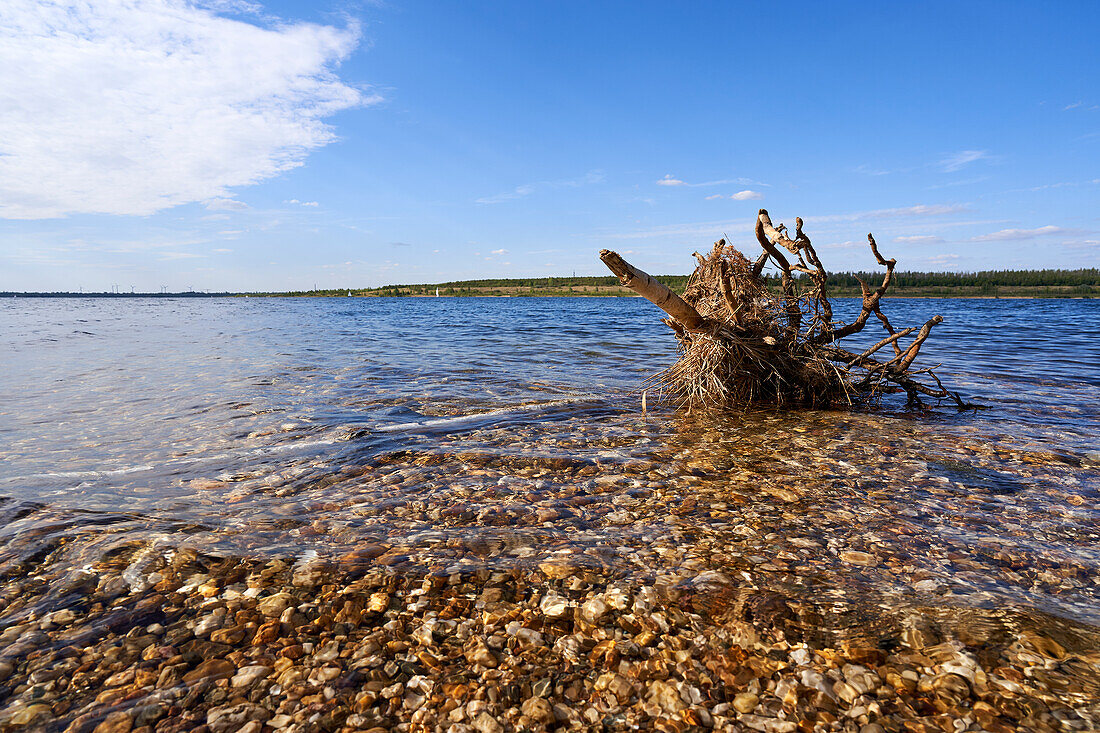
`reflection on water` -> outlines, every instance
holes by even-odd
[[[961,413],[945,406],[917,416],[890,402],[873,411],[682,415],[665,408],[640,415],[636,386],[674,359],[674,344],[649,304],[635,299],[201,300],[11,300],[0,305],[0,346],[5,352],[0,409],[0,569],[3,624],[12,629],[66,609],[86,615],[93,631],[111,627],[88,597],[88,587],[138,597],[165,582],[173,557],[198,552],[210,569],[226,557],[241,565],[277,562],[322,567],[335,578],[358,578],[374,569],[444,578],[515,571],[558,582],[585,573],[660,591],[715,622],[735,616],[780,630],[788,641],[888,650],[920,636],[920,649],[955,639],[992,657],[1030,633],[1080,654],[1097,648],[1094,624],[1100,624],[1100,343],[1088,335],[1100,312],[1097,301],[892,301],[894,323],[917,322],[938,311],[946,319],[922,352],[922,360],[983,409]],[[1086,700],[1094,690],[1068,662],[1061,673]],[[1008,343],[988,331],[991,323],[1015,337]]]

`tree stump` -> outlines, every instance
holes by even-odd
[[[896,260],[883,258],[871,233],[867,235],[871,254],[886,269],[881,283],[874,290],[861,280],[862,302],[858,316],[848,324],[835,319],[828,293],[829,278],[798,217],[793,239],[782,224],[774,226],[766,210],[760,209],[754,233],[763,251],[752,261],[721,239],[706,256],[695,253],[698,264],[681,296],[608,249],[600,251],[600,258],[623,284],[657,305],[669,316],[664,322],[674,331],[679,344],[680,360],[656,379],[665,394],[683,407],[733,407],[765,404],[802,407],[848,406],[873,400],[884,393],[905,392],[909,406],[922,406],[922,397],[952,400],[960,408],[970,407],[957,393],[946,388],[932,370],[911,368],[922,346],[942,317],[934,316],[922,325],[896,330],[881,309],[882,299],[891,286]],[[867,349],[857,352],[840,347],[839,340],[862,331],[873,314],[880,322],[887,336]],[[769,262],[780,271],[779,292],[771,289],[763,273]],[[878,356],[885,348],[890,359]]]

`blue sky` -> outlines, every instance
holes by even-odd
[[[611,247],[652,273],[688,272],[693,252],[725,234],[755,254],[750,228],[759,207],[788,223],[800,214],[827,267],[836,270],[872,268],[864,240],[869,230],[902,270],[955,270],[1100,267],[1100,45],[1090,40],[1100,28],[1097,3],[900,3],[400,2],[375,3],[98,0],[93,6],[48,0],[9,0],[0,6],[0,290],[199,290],[267,290],[360,286],[497,276],[604,274],[595,253]]]

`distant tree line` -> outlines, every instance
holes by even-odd
[[[1071,270],[1057,269],[1020,271],[1008,270],[969,272],[895,272],[894,283],[897,288],[973,287],[1049,287],[1100,286],[1100,269],[1085,269]],[[859,289],[858,278],[868,283],[877,283],[881,278],[881,273],[858,272],[830,274],[830,282],[842,288]]]
[[[1100,269],[1010,270],[967,272],[894,272],[893,295],[914,294],[939,295],[965,294],[978,295],[1018,294],[1044,296],[1100,296]],[[491,278],[424,284],[394,284],[373,288],[346,288],[276,293],[252,293],[253,295],[330,297],[353,296],[401,297],[410,296],[432,296],[438,291],[442,296],[525,295],[620,295],[627,292],[613,275],[527,278]],[[882,272],[830,273],[830,290],[833,294],[849,296],[860,293],[859,279],[874,287],[881,281]],[[655,279],[681,293],[689,280],[689,275],[657,275]],[[778,287],[779,278],[775,275],[767,277],[769,286]]]
[[[1059,269],[1055,270],[1009,270],[966,272],[895,272],[893,285],[898,289],[955,288],[971,288],[1100,287],[1100,269],[1084,269],[1070,270]],[[566,291],[572,288],[599,287],[615,287],[620,284],[614,276],[517,278],[512,279],[492,278],[445,282],[427,285],[390,285],[370,290],[371,294],[398,295],[438,290],[445,295],[489,290],[493,288]],[[882,278],[881,272],[861,272],[850,273],[830,273],[830,284],[837,291],[860,291],[859,280],[876,285]],[[689,275],[658,275],[656,279],[675,290],[682,291],[689,279]],[[778,276],[770,276],[768,285],[778,285]]]

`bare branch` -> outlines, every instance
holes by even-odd
[[[670,289],[647,274],[629,264],[616,253],[606,249],[600,251],[600,258],[605,264],[619,279],[621,283],[656,305],[690,331],[705,331],[708,327],[706,320],[691,306],[684,301]]]

